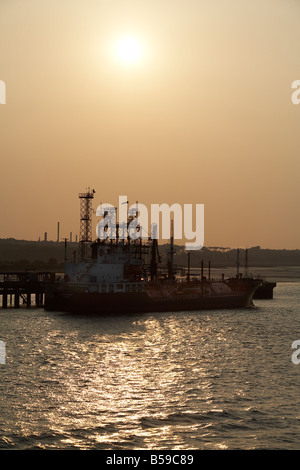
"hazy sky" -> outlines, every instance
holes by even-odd
[[[205,246],[241,247],[260,245],[265,248],[300,248],[300,106],[291,102],[291,83],[300,77],[300,0],[0,0],[0,79],[6,83],[6,105],[0,105],[1,194],[0,203],[0,238],[10,237],[35,240],[48,232],[48,239],[56,239],[57,220],[61,222],[61,237],[79,233],[79,194],[89,186],[96,190],[94,207],[103,202],[117,204],[119,195],[127,195],[130,202],[138,201],[148,206],[155,203],[205,204]],[[116,53],[116,44],[129,36],[138,49],[133,61]]]

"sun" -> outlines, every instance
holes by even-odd
[[[131,36],[120,38],[116,41],[115,46],[115,54],[117,59],[121,62],[126,65],[134,64],[140,62],[142,58],[143,49],[142,46],[141,41],[136,38]]]

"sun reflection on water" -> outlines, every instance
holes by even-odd
[[[284,366],[284,354],[271,356],[271,349],[276,350],[276,344],[270,343],[269,338],[278,336],[277,353],[283,342],[284,334],[290,334],[286,321],[282,324],[281,313],[285,312],[283,304],[274,316],[272,310],[266,312],[273,321],[255,311],[237,312],[186,312],[108,318],[73,317],[27,312],[10,312],[6,337],[9,366],[4,369],[0,388],[6,392],[2,396],[2,414],[5,418],[5,446],[16,439],[37,448],[129,449],[194,449],[240,448],[245,442],[253,447],[266,438],[266,433],[272,434],[274,446],[285,432],[287,442],[299,423],[298,414],[290,403],[299,403],[297,381],[294,370],[288,372]],[[297,330],[297,316],[293,314],[292,319]],[[285,379],[283,385],[280,374],[284,369]],[[24,328],[31,321],[31,328]]]

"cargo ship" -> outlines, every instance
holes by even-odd
[[[79,260],[74,256],[73,261],[65,263],[65,274],[59,278],[55,278],[47,284],[45,295],[45,309],[49,310],[84,314],[117,315],[135,313],[183,311],[210,309],[245,308],[253,305],[252,298],[261,281],[250,279],[244,279],[240,276],[226,280],[224,276],[218,280],[207,278],[202,274],[200,279],[195,279],[190,276],[189,270],[183,278],[177,277],[174,265],[174,254],[173,235],[171,230],[170,248],[168,260],[166,267],[161,267],[157,239],[150,237],[145,241],[140,238],[135,240],[129,239],[119,239],[118,234],[118,223],[116,227],[117,232],[115,238],[98,239],[92,242],[90,238],[91,228],[91,208],[90,201],[93,197],[93,192],[89,192],[78,195],[81,199],[81,235],[79,243]],[[128,225],[132,220],[137,214],[128,219]]]

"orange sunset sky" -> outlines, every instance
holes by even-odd
[[[282,248],[291,249],[300,248],[300,105],[291,103],[292,82],[300,78],[300,0],[0,0],[0,79],[6,83],[6,104],[0,104],[0,151],[1,158],[0,237],[36,240],[48,231],[48,239],[56,240],[57,221],[60,221],[61,237],[79,233],[79,193],[90,187],[95,189],[94,209],[102,202],[118,204],[119,195],[127,195],[129,202],[139,201],[149,207],[153,203],[205,204],[205,246]]]

